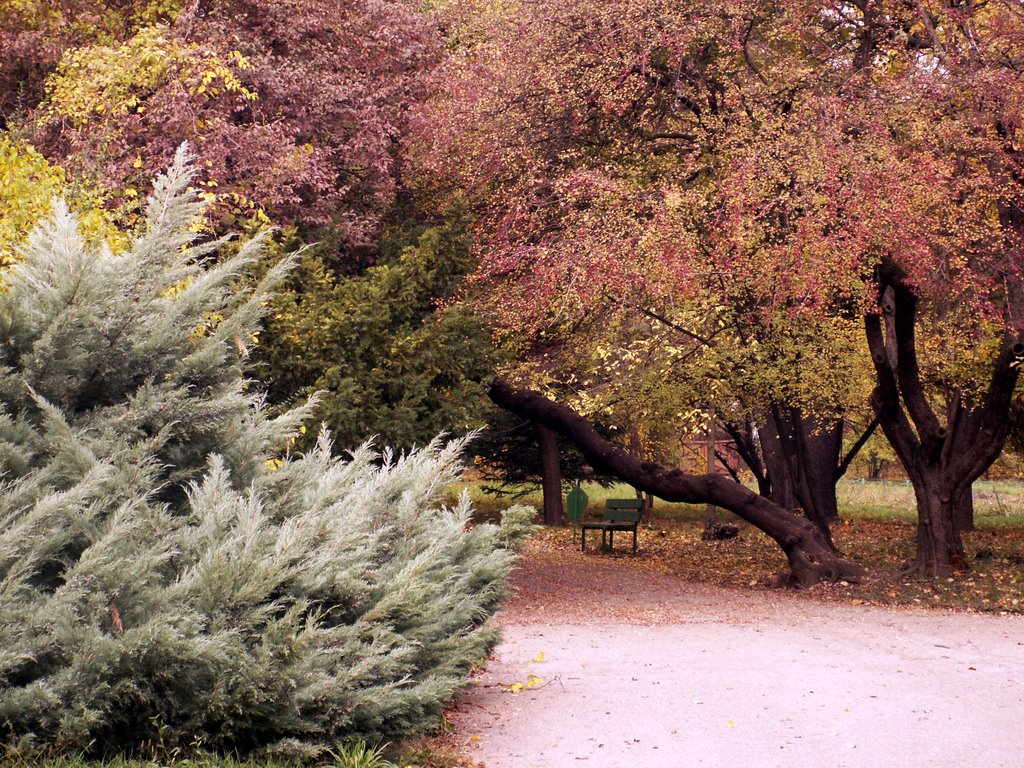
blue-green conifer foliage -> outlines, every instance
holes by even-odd
[[[272,292],[293,264],[287,258],[256,285],[244,278],[262,248],[260,238],[249,240],[228,259],[216,260],[222,241],[200,242],[192,231],[200,209],[184,150],[148,200],[145,229],[122,254],[91,248],[79,236],[74,216],[62,204],[29,238],[20,263],[2,275],[0,318],[0,741],[21,751],[108,753],[141,749],[149,745],[309,757],[347,737],[389,738],[436,724],[441,708],[497,640],[491,617],[506,594],[506,578],[532,511],[513,507],[500,525],[470,525],[468,499],[446,509],[438,501],[457,474],[461,443],[436,442],[401,456],[363,446],[338,459],[325,432],[304,455],[291,454],[288,447],[310,415],[310,404],[272,418],[246,374],[246,355]]]

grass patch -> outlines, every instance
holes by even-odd
[[[916,503],[912,486],[905,481],[876,481],[842,480],[837,484],[837,496],[841,512],[846,516],[912,522],[916,520]],[[975,514],[980,523],[1024,525],[1024,482],[980,481],[974,484]],[[633,487],[623,483],[604,488],[596,484],[585,483],[581,486],[589,496],[588,513],[595,516],[601,513],[605,501],[610,498],[634,498],[636,493]],[[451,495],[452,499],[465,489],[482,514],[497,514],[509,504],[509,497],[500,497],[484,493],[476,483],[463,483],[452,488]],[[703,520],[706,506],[667,502],[655,499],[655,519],[682,520]],[[540,507],[542,499],[540,489],[527,487],[518,501]]]
[[[469,493],[474,505],[474,517],[480,521],[495,522],[500,516],[501,511],[512,503],[511,497],[494,495],[483,492],[477,483],[462,483],[455,486],[449,491],[449,503],[453,503],[462,491]],[[588,496],[587,516],[591,518],[599,518],[603,512],[606,500],[613,498],[636,498],[636,493],[633,487],[624,483],[615,484],[606,488],[594,483],[583,483],[582,487]],[[706,505],[695,505],[667,502],[656,498],[654,505],[655,519],[703,521],[706,511]],[[542,495],[539,488],[526,488],[523,495],[515,498],[515,503],[531,505],[539,509],[542,505]],[[731,514],[721,511],[724,520],[734,519]],[[571,488],[567,487],[563,490],[567,493]]]
[[[907,481],[869,481],[843,480],[837,486],[837,495],[841,512],[849,517],[863,517],[880,520],[916,522],[916,503],[913,488]],[[1005,526],[1024,526],[1024,483],[1014,482],[979,481],[973,486],[976,520],[980,525]]]
[[[360,740],[351,741],[329,750],[318,760],[306,763],[299,763],[273,758],[241,759],[202,753],[187,758],[177,754],[156,754],[147,758],[119,756],[103,760],[96,760],[73,756],[34,758],[21,755],[9,748],[5,754],[0,754],[0,768],[471,768],[476,765],[460,756],[454,746],[448,743],[443,730],[438,733],[409,739],[400,744],[375,746]]]

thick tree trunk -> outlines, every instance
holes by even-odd
[[[878,380],[871,401],[881,426],[914,485],[918,508],[917,554],[911,570],[920,574],[943,575],[966,566],[962,539],[971,484],[999,457],[1009,431],[1009,410],[1024,348],[1018,334],[1006,331],[986,389],[977,382],[950,394],[945,422],[941,424],[924,392],[917,359],[915,334],[917,298],[912,287],[891,264],[880,267],[880,313],[865,317],[865,330]]]
[[[845,457],[841,459],[844,419],[825,420],[792,407],[777,405],[768,410],[762,429],[758,430],[773,501],[791,510],[798,508],[821,529],[824,535],[831,541],[829,526],[838,518],[837,484],[854,458],[877,427],[877,419],[870,424]]]
[[[956,493],[945,484],[941,468],[934,468],[924,477],[918,477],[914,485],[918,509],[918,524],[916,540],[916,557],[912,572],[929,575],[945,575],[967,567],[962,538],[955,522]]]
[[[767,475],[770,480],[770,498],[772,502],[783,508],[791,511],[797,509],[801,506],[797,500],[791,474],[777,423],[773,415],[769,412],[759,433],[760,439]]]
[[[537,435],[540,453],[543,500],[543,521],[545,525],[554,526],[563,526],[562,482],[557,434],[539,422],[534,421],[534,425]]]
[[[954,522],[958,530],[962,532],[969,532],[975,530],[974,516],[974,505],[972,487],[973,486],[969,485],[957,495],[954,512]]]
[[[837,469],[841,456],[843,424],[841,420],[826,421],[804,413],[796,407],[772,406],[769,422],[779,439],[786,472],[798,505],[807,517],[819,527],[827,539],[831,542],[830,523],[838,518],[838,507],[836,495]]]
[[[803,517],[793,514],[735,482],[720,475],[688,475],[677,469],[639,460],[600,436],[587,421],[566,406],[555,403],[537,392],[515,389],[498,379],[491,386],[489,394],[496,405],[540,423],[572,440],[595,468],[621,478],[635,487],[667,500],[694,504],[713,503],[730,511],[760,529],[776,541],[787,557],[793,583],[806,586],[822,581],[860,581],[866,574],[862,567],[838,557],[821,534],[819,529]]]
[[[837,419],[825,424],[794,409],[793,418],[798,446],[797,455],[801,470],[798,474],[800,485],[797,489],[797,495],[813,513],[808,512],[812,520],[820,520],[827,525],[839,520],[838,505],[836,491],[837,469],[842,452],[843,420]]]

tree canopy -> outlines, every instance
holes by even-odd
[[[402,2],[373,3],[354,0],[302,3],[242,0],[226,3],[139,2],[116,6],[83,0],[42,10],[33,3],[17,4],[3,28],[0,84],[7,127],[30,139],[38,151],[76,176],[91,177],[109,192],[109,205],[123,207],[126,216],[137,207],[137,192],[152,174],[166,166],[182,141],[190,141],[199,159],[200,179],[215,224],[229,228],[250,217],[315,227],[331,226],[338,243],[348,248],[373,244],[379,216],[392,203],[397,173],[395,147],[404,122],[403,110],[429,88],[430,71],[439,54],[439,42],[426,16]]]
[[[937,467],[948,487],[935,496],[950,529],[954,499],[1000,451],[1006,433],[981,412],[1005,413],[1016,379],[1015,352],[1021,330],[1021,17],[1011,2],[965,7],[856,2],[675,4],[653,1],[637,3],[522,3],[512,9],[460,19],[472,32],[448,70],[450,86],[425,114],[420,152],[425,168],[457,178],[480,214],[480,305],[522,350],[548,354],[568,347],[541,340],[597,324],[606,329],[615,316],[713,317],[717,306],[729,307],[728,340],[742,350],[767,346],[764,363],[781,363],[789,391],[806,402],[827,378],[815,377],[812,338],[819,337],[827,374],[843,370],[827,361],[853,359],[843,344],[863,321],[875,366],[875,411],[913,480],[932,457],[961,450],[985,426],[985,450],[972,454],[970,472]],[[946,544],[928,543],[928,504],[923,504],[918,568],[942,571],[963,560],[954,531]],[[888,338],[871,330],[885,325],[890,290],[905,298]],[[699,347],[709,332],[704,325],[685,328]],[[926,406],[928,397],[943,405],[947,427]],[[887,363],[886,344],[904,361]]]

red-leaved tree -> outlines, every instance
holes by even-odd
[[[428,93],[431,72],[440,56],[440,39],[428,16],[402,0],[330,0],[296,3],[273,0],[196,1],[157,4],[166,11],[158,14],[146,3],[127,4],[113,20],[108,4],[80,2],[52,10],[56,30],[48,30],[38,16],[18,15],[3,35],[19,47],[4,52],[1,102],[11,111],[7,124],[77,178],[93,179],[110,191],[110,205],[129,204],[148,178],[168,164],[176,148],[187,139],[196,155],[215,221],[231,228],[260,211],[276,224],[334,228],[332,239],[345,249],[372,243],[381,214],[393,202],[398,172],[397,143],[404,129],[406,109]]]
[[[681,306],[731,309],[730,326],[715,342],[747,349],[764,344],[769,332],[799,347],[786,355],[789,392],[798,391],[813,345],[801,361],[800,339],[850,323],[864,323],[875,368],[874,409],[917,489],[920,517],[916,570],[941,574],[965,562],[955,515],[957,498],[1001,451],[1020,350],[1020,16],[1011,2],[979,6],[866,2],[790,2],[772,5],[739,0],[717,4],[644,2],[523,2],[514,11],[459,17],[465,47],[448,72],[448,90],[421,122],[419,152],[424,167],[461,184],[480,214],[480,304],[523,353],[555,357],[568,346],[553,341],[623,314],[670,317]],[[744,488],[713,477],[687,477],[663,467],[628,463],[554,403],[527,392],[529,377],[497,384],[491,394],[503,405],[546,422],[574,438],[601,465],[663,498],[718,503],[761,527],[782,546],[799,581],[845,576],[846,566],[779,506],[759,500],[754,514]],[[923,337],[938,354],[925,367],[917,341]],[[776,361],[752,356],[744,362],[766,368]],[[708,333],[688,328],[700,344]]]

